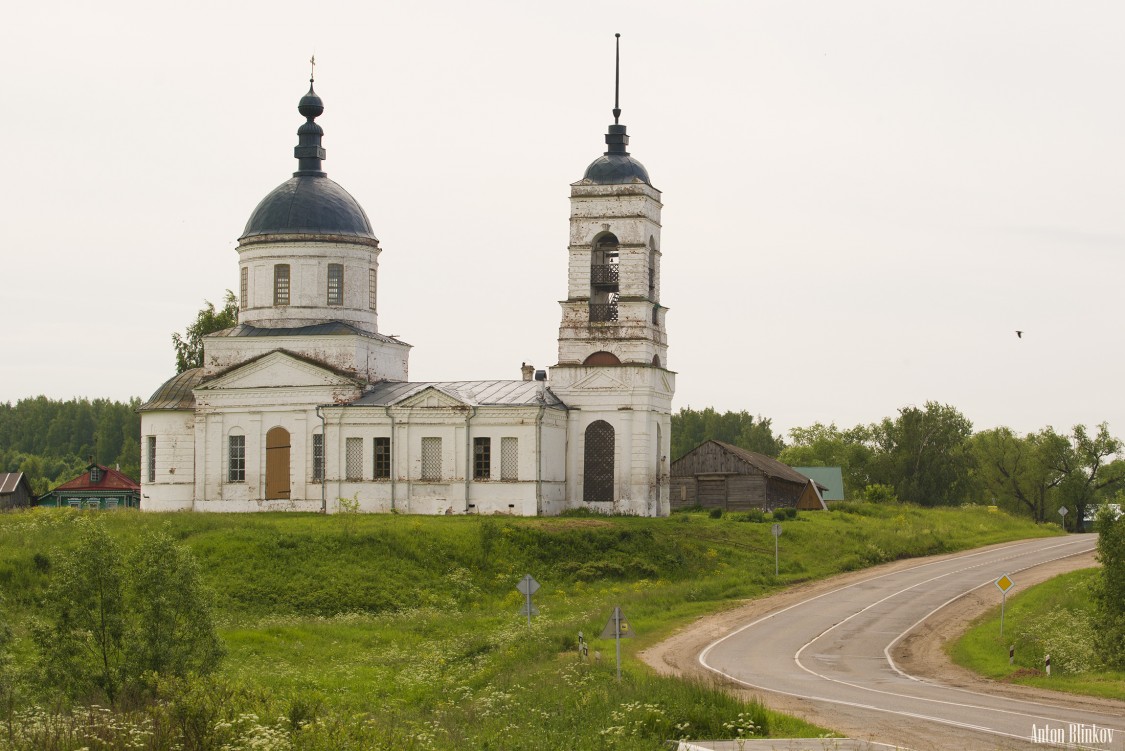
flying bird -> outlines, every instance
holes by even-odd
[[[1017,335],[1017,337],[1022,339],[1023,330],[1016,330],[1015,332]]]

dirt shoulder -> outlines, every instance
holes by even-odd
[[[740,696],[756,698],[772,709],[797,716],[854,738],[891,740],[918,749],[963,747],[964,732],[951,730],[947,738],[929,726],[926,731],[916,733],[902,727],[901,720],[889,721],[886,727],[872,727],[869,721],[861,721],[845,707],[826,707],[784,695],[748,690],[721,680],[701,666],[697,657],[706,646],[747,622],[829,590],[880,574],[919,565],[920,559],[911,559],[804,584],[765,598],[745,602],[725,611],[699,619],[669,638],[639,653],[640,658],[657,672],[722,686]],[[996,598],[978,589],[944,607],[898,643],[892,657],[901,670],[918,678],[957,687],[1078,708],[1121,709],[1123,703],[1091,697],[1083,697],[987,680],[951,663],[943,646],[963,633],[975,618],[996,604]],[[1020,588],[1026,588],[1068,571],[1097,565],[1092,553],[1047,563],[1018,573]]]

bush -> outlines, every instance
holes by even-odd
[[[759,523],[766,521],[766,517],[765,512],[761,509],[752,509],[745,513],[732,518],[736,521],[740,522]]]
[[[777,509],[773,510],[772,514],[774,521],[782,521],[787,518],[786,509],[782,508]]]
[[[710,518],[714,519],[718,519],[722,518],[724,512],[722,508],[712,508],[708,514]]]

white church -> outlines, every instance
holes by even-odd
[[[607,149],[571,187],[567,299],[562,304],[557,363],[546,372],[524,366],[519,380],[417,382],[408,380],[409,344],[378,332],[377,302],[380,244],[361,205],[323,171],[322,127],[315,122],[325,108],[311,85],[297,108],[306,121],[298,128],[297,172],[265,197],[252,212],[238,244],[239,325],[205,337],[203,366],[180,373],[159,387],[141,407],[141,509],[234,512],[277,510],[337,512],[342,500],[364,512],[549,515],[576,508],[650,516],[668,515],[670,420],[675,374],[668,369],[665,309],[660,301],[660,195],[642,164],[628,155],[628,137],[617,107],[606,137]]]

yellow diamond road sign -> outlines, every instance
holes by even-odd
[[[1005,594],[1014,584],[1008,575],[1004,575],[995,581],[996,586]]]

